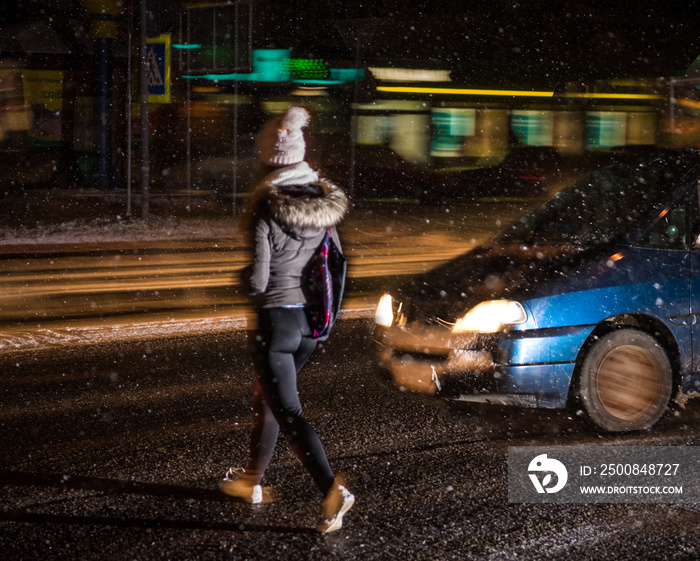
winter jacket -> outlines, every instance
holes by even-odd
[[[349,202],[344,192],[332,182],[321,178],[304,162],[276,169],[264,177],[254,188],[249,203],[248,227],[253,237],[253,267],[250,282],[257,307],[268,308],[308,303],[304,277],[305,269],[314,253],[321,243],[326,231],[330,229],[336,244],[341,247],[336,228],[348,210]]]

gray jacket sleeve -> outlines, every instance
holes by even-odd
[[[269,281],[271,248],[270,241],[270,224],[265,220],[257,220],[255,224],[254,233],[254,243],[253,270],[250,282],[253,290],[253,294],[259,294],[265,292]]]

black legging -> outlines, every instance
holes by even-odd
[[[255,334],[254,351],[257,374],[253,398],[253,429],[249,462],[245,472],[253,475],[260,482],[269,464],[281,429],[295,454],[310,474],[325,497],[334,482],[334,475],[319,437],[303,415],[297,389],[297,374],[315,349],[316,341],[312,338],[304,308],[280,308],[258,309],[258,327]]]

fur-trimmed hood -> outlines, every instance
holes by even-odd
[[[319,178],[317,173],[310,168],[305,161],[298,164],[278,169],[268,174],[256,186],[250,196],[249,205],[250,219],[254,220],[267,215],[276,221],[282,228],[303,235],[307,232],[327,229],[339,224],[349,209],[349,201],[346,195],[337,185],[326,179]]]

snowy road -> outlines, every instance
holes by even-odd
[[[251,368],[244,331],[37,351],[29,355],[0,356],[3,376],[3,402],[0,412],[0,548],[4,559],[99,560],[348,560],[486,560],[697,559],[700,554],[700,510],[696,504],[521,504],[508,502],[508,446],[624,446],[629,445],[700,446],[700,406],[692,401],[679,416],[669,415],[650,432],[609,436],[594,434],[572,412],[455,405],[395,390],[376,368],[368,337],[368,320],[341,321],[330,342],[318,350],[301,375],[299,389],[306,415],[320,434],[334,469],[345,472],[358,500],[340,532],[323,537],[312,530],[321,496],[281,439],[266,479],[279,493],[276,503],[255,507],[232,501],[217,492],[217,481],[229,466],[244,463],[250,430]]]

